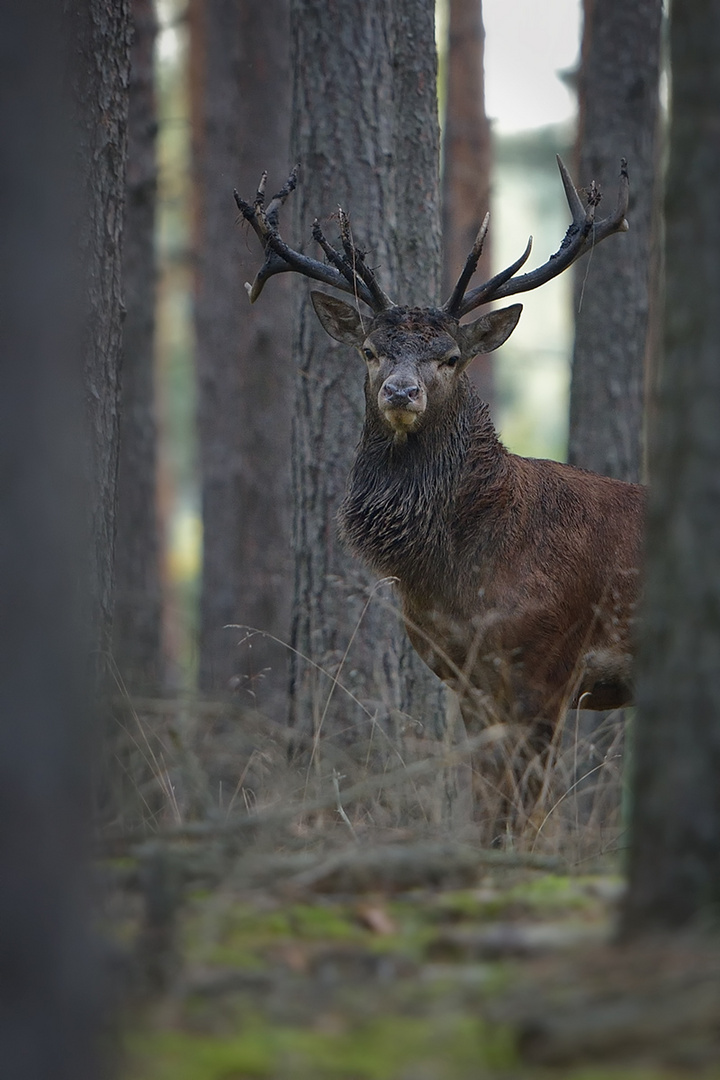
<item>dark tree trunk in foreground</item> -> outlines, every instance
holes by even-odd
[[[203,531],[203,559],[200,628],[200,687],[206,691],[240,690],[240,701],[267,706],[287,689],[287,647],[227,626],[242,623],[289,642],[292,575],[290,536],[290,467],[293,388],[288,281],[280,281],[275,305],[249,306],[243,284],[254,277],[258,251],[236,219],[232,190],[254,193],[264,169],[279,186],[289,171],[289,73],[287,0],[192,0],[193,111],[193,149],[196,190],[196,318]]]
[[[583,186],[597,180],[606,201],[614,199],[620,158],[627,158],[631,183],[629,214],[630,231],[610,244],[599,246],[577,266],[575,282],[576,335],[573,360],[570,405],[569,462],[609,476],[635,482],[641,480],[643,452],[643,407],[648,346],[651,339],[650,317],[657,304],[652,290],[657,286],[657,184],[659,165],[659,73],[662,0],[585,0],[585,17],[579,87],[580,109],[577,179]],[[611,209],[603,204],[602,215]]]
[[[449,0],[445,115],[443,129],[443,261],[442,288],[443,298],[449,296],[474,242],[479,226],[490,207],[492,148],[490,126],[485,110],[484,79],[484,32],[481,0]],[[474,360],[469,372],[484,401],[493,404],[493,374],[492,353]],[[487,280],[491,275],[491,234],[488,234],[478,266],[477,281]]]
[[[720,220],[717,214],[720,162],[720,8],[714,0],[672,0],[670,34],[672,93],[669,167],[665,205],[667,297],[664,313],[664,357],[659,378],[657,413],[650,435],[651,494],[644,629],[639,678],[637,717],[632,756],[634,780],[628,893],[624,918],[625,930],[637,934],[704,921],[716,927],[720,908],[720,628],[720,362]]]
[[[383,288],[400,304],[426,304],[439,296],[438,124],[435,93],[436,69],[432,2],[379,1],[339,8],[319,0],[295,0],[292,9],[293,68],[295,73],[293,113],[293,156],[302,163],[301,181],[294,198],[293,245],[317,254],[310,239],[312,220],[317,216],[332,242],[338,237],[333,215],[339,203],[349,213],[354,237],[369,252],[368,263],[379,270]],[[338,543],[336,516],[362,425],[364,368],[356,353],[329,340],[312,311],[307,283],[298,284],[295,351],[300,367],[294,428],[294,466],[296,581],[293,615],[293,644],[295,648],[293,720],[303,736],[371,735],[373,717],[383,725],[407,715],[431,732],[443,723],[444,689],[413,653],[395,615],[391,584],[376,585]],[[260,302],[271,304],[271,283]]]
[[[3,882],[0,892],[0,1070],[3,1076],[28,1080],[90,1080],[100,1075],[97,1057],[97,990],[88,943],[90,889],[87,870],[90,798],[87,714],[80,678],[87,666],[87,640],[81,627],[87,616],[81,585],[88,568],[82,501],[83,410],[81,358],[75,228],[79,207],[74,203],[84,179],[71,172],[78,150],[68,119],[71,109],[63,66],[69,56],[73,65],[87,59],[86,44],[52,1],[28,0],[0,6],[0,37],[4,55],[0,71],[0,307],[0,717],[0,860]]]
[[[120,444],[113,636],[113,656],[124,685],[131,694],[158,693],[162,679],[161,644],[161,597],[156,490],[157,444],[154,385],[154,348],[156,265],[154,232],[157,182],[156,141],[157,119],[155,100],[153,52],[157,27],[152,0],[131,0],[134,35],[132,46],[128,146],[127,195],[123,241],[123,278],[126,315],[123,327],[123,356],[121,390]]]

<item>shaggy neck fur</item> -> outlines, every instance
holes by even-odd
[[[456,398],[436,417],[429,416],[420,431],[409,434],[405,443],[397,444],[368,393],[364,428],[340,513],[341,532],[352,550],[378,574],[399,577],[401,590],[420,598],[441,599],[455,606],[466,585],[461,567],[474,560],[461,559],[466,540],[491,536],[495,492],[499,492],[508,467],[508,453],[499,441],[486,407],[465,375],[458,380]]]

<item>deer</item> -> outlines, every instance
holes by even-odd
[[[519,274],[531,254],[532,236],[519,259],[483,283],[470,288],[490,222],[487,214],[453,290],[442,306],[406,307],[390,301],[351,233],[348,215],[338,210],[341,250],[329,244],[316,218],[311,231],[326,259],[319,261],[291,249],[279,235],[279,211],[297,183],[297,168],[266,206],[264,173],[253,204],[234,193],[237,206],[261,242],[265,259],[247,293],[255,303],[270,276],[293,271],[353,297],[351,304],[321,290],[309,294],[322,328],[335,340],[357,350],[365,366],[365,420],[339,515],[340,534],[349,549],[379,576],[394,578],[408,637],[425,664],[459,695],[462,718],[471,737],[496,721],[521,733],[524,752],[514,758],[514,787],[522,776],[526,793],[537,792],[540,763],[568,706],[610,711],[633,702],[633,639],[639,590],[645,487],[595,474],[567,464],[518,456],[505,448],[466,370],[475,356],[496,350],[513,334],[522,310],[521,303],[489,311],[467,324],[459,320],[482,305],[535,289],[558,275],[607,237],[627,230],[628,170],[622,159],[616,209],[607,218],[596,218],[600,194],[594,182],[581,196],[559,157],[558,165],[572,220],[558,251],[537,269]]]

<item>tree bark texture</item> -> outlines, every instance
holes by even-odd
[[[609,213],[614,199],[620,157],[626,157],[630,173],[629,231],[593,251],[576,266],[574,282],[575,336],[571,376],[568,459],[572,464],[623,480],[637,482],[642,479],[645,447],[644,409],[649,368],[657,341],[652,319],[658,317],[657,298],[659,260],[659,82],[662,0],[585,0],[581,64],[578,84],[580,113],[577,146],[576,182],[587,187],[594,178],[604,192],[599,214]],[[615,739],[618,715],[581,711],[576,733],[580,754],[577,767],[581,812],[589,811],[595,805],[597,770]]]
[[[110,653],[113,594],[119,407],[119,375],[122,340],[122,234],[125,191],[130,33],[129,0],[91,0],[71,10],[72,31],[78,56],[74,71],[74,88],[85,197],[80,241],[85,274],[87,305],[86,341],[84,346],[86,398],[89,426],[89,465],[92,496],[90,504],[90,533],[94,541],[90,555],[90,579],[94,592],[93,615],[93,637],[102,664]]]
[[[573,359],[570,404],[569,462],[615,478],[636,482],[641,479],[643,464],[643,411],[651,317],[657,306],[652,291],[657,285],[658,243],[657,184],[659,173],[659,79],[662,0],[586,0],[579,88],[580,112],[576,180],[583,186],[597,180],[604,195],[600,215],[612,209],[621,157],[627,158],[631,183],[628,233],[594,250],[577,265],[575,283],[576,334]]]
[[[198,681],[205,692],[238,689],[244,702],[270,707],[287,694],[287,645],[289,641],[292,586],[290,466],[293,395],[289,291],[287,280],[275,281],[276,304],[249,305],[243,284],[255,276],[258,256],[255,241],[238,222],[232,194],[235,187],[246,197],[255,191],[264,169],[269,172],[269,185],[281,186],[290,170],[289,135],[290,92],[287,0],[193,0],[191,6],[193,109],[193,150],[195,174],[196,320],[203,531],[203,556]],[[267,632],[285,643],[280,646],[261,636],[226,626],[238,623]]]
[[[301,182],[294,196],[293,245],[319,256],[309,239],[311,222],[317,215],[330,240],[335,241],[338,233],[333,217],[339,204],[349,213],[355,241],[369,252],[368,263],[377,269],[383,287],[397,303],[426,305],[439,299],[440,253],[436,68],[432,2],[375,0],[345,9],[318,0],[294,0],[292,7],[292,45],[294,62],[293,151],[301,166]],[[293,615],[293,721],[302,736],[370,736],[374,721],[414,721],[432,732],[444,728],[445,689],[420,662],[400,628],[389,582],[377,584],[342,548],[337,537],[336,516],[364,418],[363,365],[356,354],[328,339],[311,309],[306,282],[297,284],[295,351],[299,367],[293,446],[296,576]]]
[[[129,97],[127,195],[123,241],[123,278],[126,315],[123,327],[123,357],[122,370],[113,646],[114,659],[126,689],[135,694],[157,693],[162,685],[160,560],[156,494],[157,438],[154,385],[154,344],[156,287],[155,216],[157,186],[156,136],[157,130],[153,56],[157,25],[152,0],[132,0],[133,35]]]
[[[484,32],[481,0],[449,0],[445,113],[442,144],[443,246],[442,292],[444,298],[449,296],[471,250],[481,222],[490,208],[492,149],[490,125],[485,110],[484,79]],[[493,377],[492,354],[475,358],[470,369],[470,374],[483,399],[493,406]],[[491,236],[489,232],[478,266],[477,281],[491,277]]]
[[[717,419],[720,400],[720,221],[716,212],[720,163],[720,7],[712,0],[673,0],[670,29],[672,88],[669,167],[665,202],[667,301],[664,308],[664,357],[660,373],[656,418],[650,437],[651,490],[644,623],[638,690],[638,708],[632,758],[634,778],[628,895],[625,907],[625,929],[635,933],[679,927],[703,919],[716,925],[720,909],[720,663],[720,424]]]
[[[88,871],[90,784],[88,713],[84,696],[87,550],[83,476],[84,435],[81,329],[83,291],[77,264],[77,220],[83,205],[79,192],[87,176],[88,160],[78,158],[66,69],[86,60],[73,24],[60,5],[45,0],[0,6],[0,131],[0,440],[0,717],[0,863],[4,880],[0,892],[0,1056],[2,1075],[27,1080],[90,1080],[101,1075],[97,1053],[99,989],[88,936],[90,883]],[[122,43],[110,37],[106,47],[111,54]]]

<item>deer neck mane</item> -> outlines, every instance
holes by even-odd
[[[399,577],[401,591],[426,596],[445,596],[449,589],[455,594],[463,585],[459,556],[464,537],[457,527],[458,513],[466,491],[487,492],[486,504],[491,505],[490,493],[506,472],[507,450],[502,446],[492,423],[487,405],[481,400],[467,377],[462,376],[458,384],[458,397],[453,407],[401,444],[397,444],[376,412],[369,408],[339,517],[342,536],[352,551],[380,575]]]

